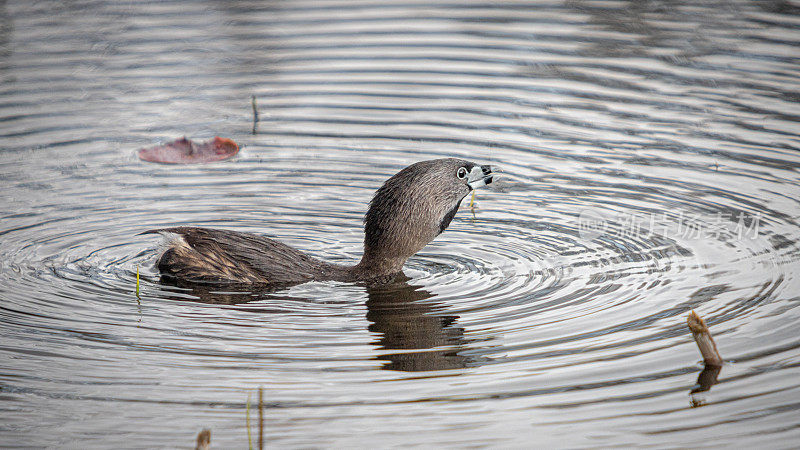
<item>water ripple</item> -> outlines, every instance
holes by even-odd
[[[265,387],[268,443],[283,447],[392,445],[525,447],[549,445],[583,447],[734,445],[788,447],[798,441],[798,350],[800,227],[797,91],[800,86],[796,8],[788,4],[732,3],[611,4],[604,2],[481,3],[367,2],[211,3],[203,7],[181,1],[134,5],[101,1],[3,4],[0,8],[0,120],[4,151],[0,153],[0,274],[2,440],[19,445],[101,448],[139,446],[189,445],[198,429],[211,426],[217,447],[242,446],[247,395],[259,386]],[[407,281],[383,287],[313,282],[272,293],[179,288],[160,283],[153,264],[161,243],[137,233],[162,226],[197,225],[264,233],[333,262],[354,262],[361,256],[361,221],[371,194],[386,178],[413,161],[451,156],[489,163],[501,173],[472,210],[464,204],[447,231],[406,264]],[[229,136],[243,145],[235,160],[199,166],[155,166],[136,160],[135,149],[183,136]],[[706,318],[727,361],[711,391],[688,397],[700,370],[699,356],[684,321],[691,309]],[[261,121],[253,135],[250,96],[257,97]],[[134,296],[137,269],[141,277],[141,298]]]

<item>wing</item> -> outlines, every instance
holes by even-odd
[[[157,265],[162,274],[189,281],[202,282],[283,284],[295,284],[317,279],[322,279],[339,269],[339,267],[314,258],[287,245],[269,238],[254,234],[225,230],[190,227],[177,227],[147,231],[141,234],[151,233],[174,234],[181,238],[172,241],[170,247],[160,258]]]

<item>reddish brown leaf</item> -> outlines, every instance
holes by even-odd
[[[139,158],[146,161],[171,164],[181,164],[204,163],[223,160],[231,157],[237,154],[239,150],[238,145],[231,139],[216,137],[212,140],[200,143],[196,143],[184,137],[165,144],[153,147],[141,149],[138,152]]]

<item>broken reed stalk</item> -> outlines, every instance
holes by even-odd
[[[258,404],[259,426],[259,435],[258,442],[260,450],[263,450],[264,446],[263,435],[263,387],[259,387],[258,394]]]
[[[253,449],[252,442],[251,430],[250,421],[250,394],[248,393],[246,408],[246,423],[248,442],[248,449],[251,450]]]
[[[210,448],[211,433],[210,429],[203,429],[197,436],[196,446],[195,450],[209,450]]]
[[[723,366],[723,360],[718,351],[717,347],[705,322],[699,315],[692,311],[687,318],[687,324],[692,333],[696,343],[703,358],[706,366]]]
[[[257,128],[257,123],[259,122],[259,118],[257,106],[256,96],[252,94],[251,99],[251,103],[253,114],[253,121],[252,134],[256,134]]]
[[[137,264],[136,269],[136,280],[135,293],[138,300],[140,297],[140,282],[139,267]]]

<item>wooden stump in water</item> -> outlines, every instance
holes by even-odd
[[[687,323],[692,333],[696,343],[703,358],[706,366],[723,366],[723,361],[719,353],[716,345],[707,326],[702,318],[693,311],[687,316]]]
[[[197,439],[196,446],[195,450],[209,450],[210,448],[211,431],[208,429],[204,429],[198,434]]]
[[[696,385],[690,392],[692,397],[691,404],[692,407],[699,407],[705,405],[705,400],[701,397],[696,397],[697,394],[710,390],[713,385],[717,383],[717,378],[722,368],[723,362],[712,336],[704,320],[692,310],[687,319],[687,323],[692,333],[700,352],[703,357],[705,365],[703,371],[699,374]]]

